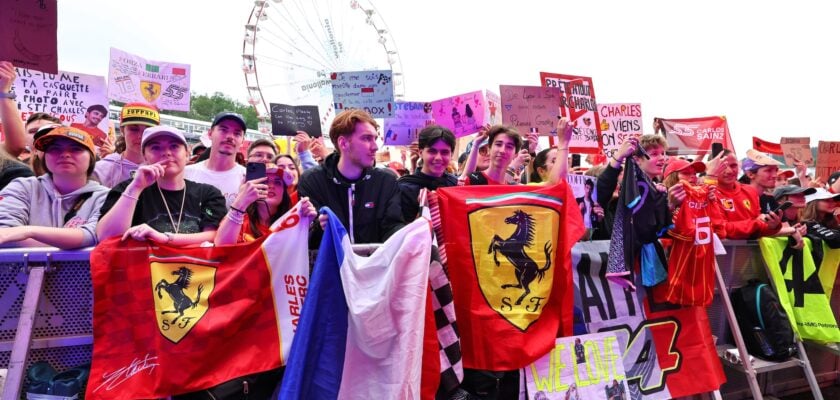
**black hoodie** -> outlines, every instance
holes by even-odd
[[[414,174],[401,177],[398,181],[399,187],[402,194],[402,201],[401,205],[404,221],[410,222],[417,218],[419,211],[418,195],[421,189],[435,190],[440,187],[448,187],[457,186],[458,182],[458,178],[453,175],[445,173],[440,177],[434,177],[418,171]]]
[[[326,158],[322,164],[304,172],[297,187],[300,198],[308,197],[316,209],[326,206],[332,210],[351,236],[351,242],[356,244],[373,243],[382,243],[395,232],[404,226],[400,200],[400,191],[395,178],[391,173],[380,169],[366,168],[359,179],[351,181],[341,175],[337,168],[339,153],[333,153]],[[318,248],[323,233],[316,221],[310,236],[310,248]],[[353,204],[352,210],[348,205]]]

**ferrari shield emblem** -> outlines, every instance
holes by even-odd
[[[177,343],[186,336],[205,314],[209,308],[208,299],[214,288],[216,267],[180,262],[157,262],[153,261],[150,265],[153,296],[158,327],[162,335],[172,342]]]
[[[469,220],[473,259],[480,290],[490,307],[518,329],[524,331],[538,319],[551,294],[555,267],[556,240],[560,226],[559,212],[548,207],[535,205],[508,205],[478,209],[469,213]]]
[[[154,103],[156,99],[160,96],[161,92],[161,86],[159,83],[147,81],[140,81],[140,89],[143,97],[150,103]]]

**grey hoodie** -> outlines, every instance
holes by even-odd
[[[84,232],[84,239],[82,247],[95,245],[97,241],[95,230],[100,214],[100,209],[110,189],[90,180],[86,185],[71,193],[64,195],[58,195],[50,175],[46,174],[39,177],[29,177],[15,179],[0,192],[0,227],[35,226],[79,228]],[[64,220],[65,216],[74,205],[79,195],[87,192],[93,192],[92,196],[85,201],[72,219],[65,225]]]

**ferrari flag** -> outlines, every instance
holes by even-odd
[[[570,188],[565,182],[554,186],[484,186],[441,188],[437,192],[444,237],[437,240],[445,248],[461,340],[464,367],[488,370],[509,370],[521,368],[541,357],[554,347],[556,336],[572,334],[573,287],[571,282],[570,249],[584,231],[582,218]]]

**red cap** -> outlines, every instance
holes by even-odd
[[[699,161],[697,161],[690,163],[684,159],[674,158],[669,161],[665,168],[664,172],[664,176],[667,177],[672,173],[682,171],[688,168],[693,168],[694,173],[700,173],[706,170],[705,164]]]

